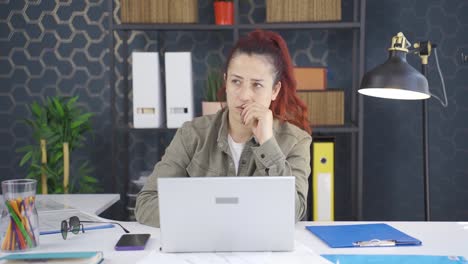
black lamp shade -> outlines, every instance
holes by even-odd
[[[360,88],[358,92],[365,95],[383,98],[409,100],[418,100],[430,98],[430,94],[427,79],[406,61],[406,52],[398,50],[391,50],[387,61],[368,72],[364,76]]]

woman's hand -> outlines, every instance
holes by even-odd
[[[254,135],[259,144],[262,144],[268,140],[273,137],[273,115],[271,110],[260,104],[254,102],[252,103],[247,103],[243,105],[243,109],[241,113],[241,120],[245,126],[251,128]]]

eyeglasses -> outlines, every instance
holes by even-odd
[[[125,233],[130,233],[130,231],[129,231],[120,224],[116,222],[112,222],[94,221],[81,221],[77,216],[73,216],[68,219],[62,221],[61,224],[61,233],[64,240],[66,240],[68,232],[72,232],[74,234],[78,234],[81,228],[83,234],[85,232],[83,223],[103,223],[114,224],[118,225],[123,229]]]

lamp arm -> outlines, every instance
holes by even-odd
[[[431,54],[432,49],[433,50],[435,55],[436,65],[440,79],[441,79],[443,95],[444,95],[444,100],[443,102],[441,98],[434,94],[429,91],[432,97],[436,98],[441,104],[444,108],[448,106],[448,101],[447,99],[445,83],[440,66],[438,58],[437,49],[437,45],[428,41],[424,41],[422,42],[417,42],[413,45],[414,49],[409,49],[409,52],[419,55],[422,64],[428,64],[428,59]]]
[[[445,82],[443,77],[442,72],[440,68],[437,51],[437,48],[434,48],[434,52],[435,56],[436,64],[439,76],[441,80],[442,85],[442,89],[444,97],[444,101],[443,101],[437,96],[431,93],[431,97],[432,96],[437,99],[441,103],[443,107],[447,107],[448,106],[448,102],[447,98]]]

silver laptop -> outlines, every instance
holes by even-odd
[[[294,247],[295,215],[295,178],[291,176],[281,176],[279,177],[209,177],[159,178],[158,183],[160,214],[161,240],[162,252],[222,252],[245,251],[292,251]]]

